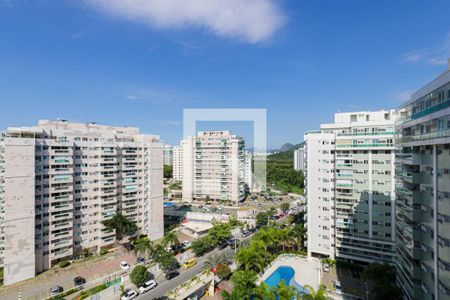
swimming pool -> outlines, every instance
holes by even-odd
[[[276,287],[283,280],[284,280],[286,285],[294,286],[301,293],[307,293],[309,292],[305,289],[294,280],[295,271],[292,267],[286,266],[280,266],[264,281],[266,284],[272,287]]]
[[[171,207],[175,206],[175,203],[173,202],[164,202],[164,207]]]

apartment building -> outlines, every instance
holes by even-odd
[[[227,200],[237,203],[245,198],[248,182],[246,182],[245,143],[242,138],[232,134],[228,131],[206,131],[197,133],[197,136],[191,136],[181,141],[182,163],[182,175],[183,197],[183,201],[190,201],[207,198],[221,200]]]
[[[396,261],[397,273],[397,281],[407,299],[450,299],[450,60],[449,69],[434,80],[412,94],[411,99],[399,108],[403,117],[396,123],[396,130],[402,133],[402,138],[398,140],[397,167],[397,198],[396,202],[397,218],[396,240],[397,244],[397,257]]]
[[[24,280],[55,265],[59,261],[80,254],[84,248],[94,251],[111,246],[115,243],[115,232],[105,230],[100,221],[110,218],[118,211],[135,222],[138,227],[138,234],[146,234],[153,240],[163,237],[163,223],[162,146],[158,136],[140,134],[138,128],[105,126],[92,123],[87,124],[73,123],[63,120],[53,121],[41,120],[36,127],[8,127],[1,140],[0,190],[2,219],[2,229],[4,280],[5,285]]]
[[[173,179],[177,181],[182,181],[183,173],[183,157],[182,146],[180,145],[178,146],[174,146],[173,149]]]
[[[377,262],[393,262],[395,254],[395,191],[394,178],[395,144],[395,121],[399,114],[393,110],[370,112],[336,113],[332,124],[322,124],[319,131],[313,131],[305,133],[306,149],[307,239],[309,256],[325,256],[366,263]]]
[[[305,172],[305,146],[303,143],[298,149],[294,149],[294,168],[296,171],[300,171]]]
[[[163,154],[163,163],[164,165],[168,165],[172,166],[173,164],[173,147],[170,145],[164,145]]]

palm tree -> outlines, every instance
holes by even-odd
[[[285,247],[289,247],[296,244],[296,240],[294,236],[293,236],[291,232],[292,230],[288,228],[286,228],[284,229],[279,231],[278,234],[278,242],[281,244],[283,252],[285,251]]]
[[[265,251],[276,243],[278,234],[278,230],[274,228],[263,228],[258,231],[255,238],[263,242],[264,247]]]
[[[167,235],[164,236],[163,243],[165,246],[170,245],[179,245],[179,241],[177,236],[175,232],[174,231],[170,231]]]
[[[217,254],[210,255],[207,259],[205,263],[206,265],[212,269],[216,269],[218,264],[219,264],[225,261],[226,259],[225,255],[220,253],[215,253]]]
[[[262,256],[260,251],[255,251],[258,250],[253,248],[255,247],[248,247],[244,248],[240,248],[236,256],[236,258],[239,264],[244,266],[245,271],[249,271],[252,267],[260,271],[264,268],[264,260]]]
[[[221,291],[221,295],[223,300],[240,300],[242,299],[242,295],[240,293],[237,289],[233,289],[231,293],[230,293],[225,290],[223,290]]]
[[[309,292],[303,294],[301,299],[306,300],[327,300],[332,299],[326,295],[326,289],[325,285],[320,285],[318,290],[316,291],[315,292],[314,288],[309,285],[305,285],[304,288]]]
[[[291,229],[292,234],[295,238],[296,239],[298,248],[303,248],[303,242],[306,234],[306,230],[303,225],[303,224],[299,223],[301,224],[297,224]]]
[[[256,299],[263,300],[275,300],[277,299],[277,295],[272,287],[271,287],[264,282],[263,282],[257,287],[256,287],[254,292],[253,295]]]
[[[134,247],[133,251],[136,256],[140,255],[138,254],[144,255],[146,258],[150,256],[153,250],[153,245],[151,241],[146,237],[139,239],[134,242]]]
[[[279,298],[277,299],[282,300],[290,300],[295,297],[298,296],[298,292],[296,288],[292,286],[286,285],[284,280],[282,280],[275,289],[275,293],[277,294]]]
[[[239,299],[249,299],[255,288],[255,284],[257,277],[256,273],[254,271],[240,270],[236,270],[233,274],[231,278],[231,280],[233,284],[233,290],[236,290],[237,294],[238,294],[242,297]]]
[[[106,228],[105,229],[110,231],[115,230],[116,234],[116,239],[119,241],[123,239],[124,235],[130,235],[134,234],[137,230],[137,227],[135,222],[127,218],[119,212],[117,212],[112,218],[105,220],[101,221],[102,225]]]

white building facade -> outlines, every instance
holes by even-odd
[[[306,149],[306,184],[307,206],[308,256],[325,256],[369,263],[374,262],[393,262],[395,254],[395,144],[395,121],[398,117],[397,111],[386,111],[343,113],[335,113],[333,124],[322,124],[320,131],[305,133]]]
[[[294,149],[294,169],[297,171],[302,171],[304,174],[305,170],[305,149],[303,144],[302,146],[297,149]]]
[[[170,145],[164,145],[163,154],[163,163],[164,165],[168,165],[172,166],[173,164],[173,147]]]
[[[174,146],[173,149],[173,179],[177,181],[182,181],[183,173],[183,156],[182,147],[181,145],[179,146]]]
[[[3,221],[1,261],[4,268],[4,284],[8,285],[29,278],[53,266],[63,259],[69,259],[74,255],[80,254],[83,248],[95,251],[112,246],[115,242],[115,232],[105,230],[101,222],[112,217],[117,211],[136,222],[138,233],[147,235],[153,240],[163,237],[163,147],[158,136],[140,134],[138,128],[105,126],[92,123],[88,124],[72,123],[64,120],[52,121],[41,120],[37,126],[29,127],[8,128],[0,141],[0,202]]]
[[[244,199],[246,194],[246,182],[245,143],[243,139],[226,131],[207,131],[203,132],[199,132],[197,136],[190,136],[181,142],[182,162],[182,175],[183,197],[183,201],[203,200],[207,198],[218,200],[227,200],[235,203]]]

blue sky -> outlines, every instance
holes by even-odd
[[[182,108],[266,108],[268,116],[268,146],[273,149],[287,142],[297,143],[302,140],[304,130],[317,129],[320,123],[331,122],[333,112],[394,108],[406,100],[408,95],[446,69],[446,60],[450,55],[449,1],[434,1],[344,0],[340,1],[260,0],[245,1],[231,0],[120,0],[0,0],[0,127],[35,124],[38,119],[55,119],[59,117],[81,122],[94,121],[107,124],[137,126],[144,132],[159,134],[166,143],[177,144],[182,135]],[[243,129],[242,135],[246,136],[250,130]]]

